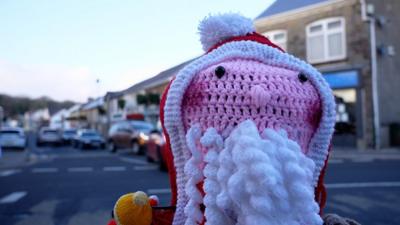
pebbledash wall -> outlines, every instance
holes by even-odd
[[[312,64],[323,73],[337,96],[338,110],[337,127],[338,131],[335,135],[333,143],[337,146],[356,146],[362,149],[374,147],[373,105],[372,96],[369,24],[361,19],[361,0],[331,0],[329,1],[319,1],[315,4],[256,18],[254,23],[259,33],[269,34],[273,31],[284,31],[286,36],[286,51],[307,61],[307,26],[316,21],[332,18],[343,18],[345,29],[344,39],[345,43],[345,58],[327,61]],[[382,24],[376,24],[378,55],[378,80],[379,108],[381,131],[381,146],[386,147],[390,145],[389,138],[389,124],[400,123],[400,63],[399,59],[400,49],[399,42],[395,40],[400,36],[400,24],[399,17],[395,15],[400,9],[400,0],[371,0],[366,3],[374,6],[374,15]]]
[[[383,140],[389,141],[383,138],[390,136],[390,125],[395,122],[400,123],[400,44],[399,40],[400,36],[400,14],[400,1],[396,0],[374,0],[370,1],[374,6],[377,17],[377,25],[376,32],[378,52],[378,81],[379,97],[381,120]],[[400,137],[398,133],[393,140],[398,145],[400,141]]]

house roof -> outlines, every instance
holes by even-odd
[[[103,105],[104,103],[104,97],[99,97],[93,100],[88,102],[82,106],[82,109],[85,110],[90,110],[98,107]]]
[[[71,107],[67,109],[68,113],[69,114],[70,114],[81,109],[82,105],[83,104],[76,104]]]
[[[137,92],[147,88],[150,87],[158,85],[167,81],[172,77],[178,73],[178,71],[191,62],[196,58],[189,60],[171,68],[161,72],[155,76],[152,77],[148,79],[138,83],[132,86],[127,89],[122,91],[122,93],[128,93]]]
[[[105,96],[104,95],[105,100],[108,100],[118,98],[122,96],[123,96],[123,92],[121,91],[117,91],[115,92],[107,92]]]
[[[316,4],[326,2],[331,0],[276,0],[273,4],[269,6],[266,10],[256,17],[256,19],[258,19],[271,16],[277,14],[283,13],[289,11],[297,9]]]
[[[196,59],[198,58],[196,56],[196,58],[189,60],[171,68],[161,72],[158,74],[150,78],[136,84],[135,84],[128,88],[124,90],[115,92],[107,92],[103,99],[107,100],[119,98],[125,94],[127,93],[131,93],[138,92],[147,88],[158,85],[169,80],[172,77],[178,73],[178,71],[191,62]]]

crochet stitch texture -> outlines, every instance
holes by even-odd
[[[196,75],[189,86],[183,98],[182,109],[182,116],[186,130],[193,124],[199,123],[203,131],[210,127],[216,128],[219,133],[229,133],[238,124],[247,119],[252,119],[257,125],[260,132],[266,128],[283,129],[288,133],[289,138],[296,141],[301,147],[303,152],[307,154],[308,144],[318,126],[321,110],[320,98],[316,89],[310,82],[301,82],[298,77],[299,72],[271,66],[255,61],[239,59],[232,59],[209,67]],[[226,72],[224,76],[219,79],[215,74],[216,66],[225,68]]]

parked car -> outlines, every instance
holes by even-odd
[[[159,168],[164,171],[167,170],[165,159],[163,152],[165,149],[165,137],[162,131],[152,131],[149,136],[149,140],[147,141],[146,148],[146,155],[147,161],[152,162],[159,164]]]
[[[62,138],[59,130],[50,128],[48,127],[42,127],[38,133],[36,142],[37,146],[42,146],[46,144],[59,145],[62,143]]]
[[[105,148],[105,140],[97,131],[93,130],[79,130],[77,134],[74,141],[74,147],[76,147],[80,149],[84,149],[90,147],[103,148],[101,149]]]
[[[27,144],[27,139],[24,132],[22,128],[1,128],[0,133],[0,147],[3,148],[10,148],[21,149],[21,150],[25,149],[25,148]]]
[[[64,144],[70,144],[72,143],[72,139],[74,138],[77,133],[77,130],[75,129],[66,129],[62,131],[62,139]]]
[[[115,152],[120,148],[130,148],[134,154],[143,154],[146,144],[149,139],[149,135],[152,130],[154,130],[154,126],[150,123],[143,121],[121,121],[111,126],[108,135],[108,147],[110,151]]]

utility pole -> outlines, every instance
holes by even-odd
[[[379,150],[381,146],[380,134],[381,136],[380,129],[380,121],[379,106],[378,85],[378,80],[377,75],[378,77],[376,46],[376,39],[375,22],[375,18],[371,17],[370,16],[369,23],[370,30],[370,34],[371,62],[372,84],[372,88],[373,110],[374,120],[375,146],[375,150]]]
[[[381,142],[380,121],[379,107],[378,84],[378,72],[376,48],[376,32],[375,28],[376,24],[376,21],[373,15],[374,13],[374,8],[372,4],[367,4],[365,0],[360,0],[361,8],[361,15],[363,21],[369,23],[369,29],[371,57],[371,74],[372,90],[373,112],[374,136],[374,146],[376,150],[379,150],[381,146]]]
[[[0,126],[1,128],[3,124],[4,112],[3,107],[0,106]]]

